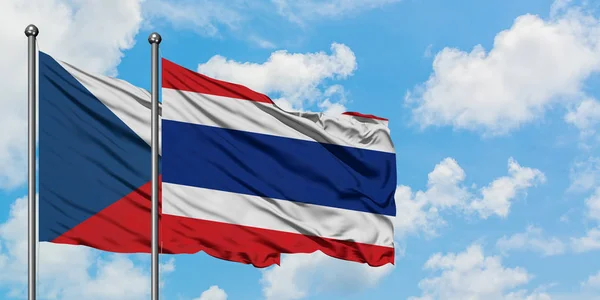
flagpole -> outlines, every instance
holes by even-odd
[[[27,264],[29,268],[27,273],[28,295],[30,300],[35,300],[36,292],[36,265],[37,224],[36,219],[37,215],[35,178],[36,180],[35,167],[36,160],[35,151],[37,116],[37,94],[36,96],[37,88],[36,60],[37,56],[36,41],[39,30],[35,25],[31,24],[25,28],[25,36],[27,36],[27,73],[28,121],[29,121],[28,128],[27,152],[28,182],[28,227],[28,249]]]
[[[37,55],[36,42],[36,38],[39,32],[38,28],[32,24],[25,28],[25,34],[28,39],[28,300],[36,300],[36,258],[37,230],[36,214],[37,210],[36,203],[36,125],[37,107],[36,98],[37,86],[36,61]]]
[[[151,207],[152,221],[151,262],[152,281],[151,288],[151,300],[159,300],[159,275],[158,236],[158,149],[158,127],[159,117],[158,106],[158,77],[159,45],[162,39],[158,33],[151,33],[148,40],[151,45],[151,65],[152,69],[151,74],[151,94],[152,98],[151,107],[151,156],[152,166],[151,170],[152,174],[151,191],[151,199],[152,209]]]

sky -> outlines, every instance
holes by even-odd
[[[271,97],[284,108],[337,114],[347,110],[388,118],[397,157],[397,175],[395,232],[396,264],[377,268],[327,257],[319,253],[283,256],[281,265],[262,269],[212,258],[204,254],[161,256],[161,299],[225,300],[366,299],[508,299],[513,300],[600,299],[600,128],[600,3],[595,1],[505,0],[472,1],[418,0],[266,0],[262,1],[174,0],[28,0],[5,0],[0,2],[0,104],[3,109],[0,138],[0,299],[26,298],[26,197],[26,108],[26,38],[22,32],[30,22],[40,27],[39,50],[87,70],[117,77],[143,88],[150,89],[150,47],[146,39],[154,30],[162,35],[161,56],[205,75],[246,85]],[[85,247],[41,243],[39,253],[39,299],[149,299],[150,286],[149,256],[106,253]]]

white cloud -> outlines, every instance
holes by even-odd
[[[339,294],[352,293],[376,286],[380,280],[393,270],[394,266],[389,264],[381,267],[369,267],[368,265],[345,261],[329,257],[319,252],[309,254],[299,254],[282,256],[281,266],[275,266],[262,271],[261,283],[266,300],[287,300],[302,299],[314,293],[326,293],[331,292]]]
[[[324,18],[338,18],[346,15],[353,14],[359,11],[377,8],[401,1],[399,0],[306,0],[302,1],[288,0],[271,0],[276,6],[279,13],[295,23],[302,24],[306,21]]]
[[[445,299],[449,300],[458,299],[469,299],[473,300],[482,299],[550,299],[548,295],[538,292],[528,293],[523,290],[511,291],[528,283],[533,277],[526,270],[520,267],[511,268],[503,266],[500,256],[485,256],[481,246],[477,244],[472,244],[465,251],[457,254],[451,253],[444,255],[437,253],[431,256],[423,267],[432,272],[437,272],[434,276],[421,280],[418,285],[423,292],[421,297],[412,299]]]
[[[416,195],[422,195],[418,197],[413,195],[410,187],[406,186],[398,186],[395,193],[395,197],[397,210],[394,220],[394,226],[395,234],[400,238],[408,234],[422,232],[427,236],[435,236],[438,228],[446,224],[444,220],[440,217],[438,209],[434,206],[430,205],[426,196],[426,192],[419,191]]]
[[[509,212],[511,204],[511,200],[515,198],[516,194],[540,183],[544,183],[546,179],[543,173],[539,170],[520,166],[512,157],[508,162],[508,170],[509,176],[504,176],[496,179],[492,183],[481,190],[482,197],[470,203],[470,209],[478,212],[482,218],[486,218],[493,214],[503,217],[507,216]]]
[[[412,192],[409,186],[399,186],[396,191],[396,198],[397,214],[394,221],[396,235],[401,236],[411,233],[416,233],[421,231],[430,237],[436,234],[436,229],[446,224],[439,214],[443,211],[451,209],[461,211],[466,214],[477,213],[480,217],[485,219],[492,215],[496,215],[500,217],[506,217],[509,213],[511,204],[519,194],[538,183],[544,182],[545,178],[543,173],[539,170],[520,166],[512,157],[508,159],[508,176],[499,177],[478,191],[473,190],[464,184],[466,174],[454,159],[445,157],[428,176],[427,190],[423,191]]]
[[[337,104],[336,111],[340,111],[345,98],[343,88],[339,85],[326,86],[324,80],[330,79],[337,80],[344,79],[351,75],[357,67],[355,55],[350,48],[343,44],[333,43],[331,47],[331,55],[323,52],[311,53],[290,53],[283,50],[273,52],[265,63],[243,63],[228,59],[219,55],[214,56],[206,62],[198,66],[198,72],[216,78],[241,84],[255,90],[266,94],[280,96],[274,101],[283,107],[300,110],[307,106],[319,104],[329,107]],[[332,99],[340,98],[336,101]]]
[[[194,300],[227,300],[227,295],[225,291],[217,286],[211,286],[208,290],[204,291],[199,298],[195,298]]]
[[[571,245],[574,251],[578,253],[591,251],[600,250],[600,228],[593,228],[588,231],[585,236],[577,238],[571,238]]]
[[[436,234],[436,228],[445,225],[445,221],[439,216],[439,211],[445,209],[457,207],[463,207],[471,195],[461,182],[465,179],[465,172],[453,158],[446,158],[435,166],[434,170],[428,174],[427,191],[418,191],[413,194],[410,187],[406,186],[399,186],[396,190],[395,196],[397,211],[394,221],[395,228],[395,232],[398,236],[402,236],[406,234],[422,231],[427,235],[431,236]]]
[[[139,266],[135,266],[131,260],[121,255],[114,255],[110,260],[106,261],[102,259],[98,259],[96,263],[97,273],[93,275],[86,276],[84,280],[78,280],[71,283],[72,289],[69,285],[62,288],[62,299],[128,299],[147,298],[149,289],[148,276]],[[57,278],[56,286],[65,283]],[[64,259],[63,263],[68,265],[68,259]],[[55,272],[54,276],[57,277],[64,273],[59,274]],[[78,270],[82,272],[86,270]]]
[[[148,267],[144,267],[134,264],[129,255],[118,254],[104,255],[100,252],[88,247],[46,243],[39,243],[39,252],[38,273],[39,277],[38,286],[40,298],[79,299],[148,299],[150,286]],[[11,207],[8,220],[0,226],[0,286],[8,289],[11,296],[23,296],[26,291],[27,279],[27,201],[25,196],[16,200]],[[165,264],[161,264],[161,279],[174,270],[174,261],[170,260]]]
[[[600,102],[594,99],[587,99],[578,104],[578,106],[573,110],[572,110],[565,115],[565,121],[576,126],[580,130],[582,135],[585,137],[591,136],[595,134],[597,126],[600,124]]]
[[[469,195],[465,187],[458,186],[464,181],[466,175],[464,171],[454,159],[448,158],[437,164],[432,172],[428,174],[427,196],[431,204],[437,207],[444,208],[451,207],[463,204],[468,199]]]
[[[347,100],[345,92],[344,87],[338,84],[339,85],[333,85],[327,88],[323,94],[323,98],[320,103],[317,103],[318,108],[325,114],[330,115],[339,115],[345,112],[346,110],[345,104],[347,103]]]
[[[566,251],[566,246],[562,241],[555,237],[545,237],[541,229],[533,226],[527,226],[526,232],[514,234],[510,237],[504,236],[497,241],[496,245],[500,250],[504,252],[516,250],[528,250],[538,252],[545,256],[550,256],[562,254]]]
[[[600,292],[600,271],[594,275],[590,275],[586,281],[582,283],[583,288],[598,289]]]
[[[456,128],[481,132],[485,135],[505,134],[525,124],[541,118],[554,104],[567,104],[584,99],[583,83],[592,75],[600,70],[600,22],[595,18],[584,13],[582,9],[566,8],[559,3],[553,8],[554,13],[550,19],[544,20],[537,16],[528,14],[517,17],[512,27],[497,34],[494,40],[493,49],[487,53],[481,45],[476,45],[470,53],[453,48],[445,48],[436,55],[433,64],[433,72],[427,82],[417,87],[406,95],[405,99],[408,104],[413,106],[413,117],[422,127],[450,125]],[[578,124],[584,124],[579,118]]]
[[[7,47],[3,47],[0,59],[0,70],[12,70],[0,79],[0,88],[3,92],[0,102],[4,115],[0,120],[0,128],[4,128],[0,140],[0,188],[11,188],[21,185],[25,180],[27,121],[27,98],[26,85],[27,59],[26,55],[27,41],[24,32],[25,27],[32,22],[41,29],[38,38],[40,50],[50,54],[59,59],[68,61],[89,71],[115,75],[117,66],[122,56],[122,51],[131,48],[134,44],[134,37],[137,33],[142,20],[141,11],[141,0],[123,1],[118,0],[96,1],[40,0],[25,1],[17,0],[2,0],[0,4],[0,38]]]

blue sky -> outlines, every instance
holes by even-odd
[[[359,0],[287,1],[221,1],[111,0],[101,5],[88,1],[29,1],[29,8],[11,0],[0,3],[0,16],[4,25],[1,70],[16,70],[0,83],[7,96],[0,100],[9,113],[0,125],[6,129],[0,140],[0,299],[22,298],[26,286],[24,202],[16,199],[26,195],[25,168],[25,38],[22,31],[29,22],[40,26],[39,49],[91,71],[112,75],[149,89],[150,49],[146,39],[153,30],[162,34],[161,56],[189,68],[222,79],[238,82],[267,93],[281,105],[298,109],[335,113],[344,109],[387,117],[397,154],[398,172],[396,238],[398,257],[395,267],[372,268],[328,258],[318,254],[285,256],[281,266],[263,270],[215,259],[202,254],[163,257],[163,299],[465,299],[600,299],[600,153],[599,148],[600,98],[600,6],[592,1],[539,0],[523,1]],[[40,284],[42,299],[148,299],[149,259],[141,255],[112,255],[81,247],[42,245],[40,252]]]

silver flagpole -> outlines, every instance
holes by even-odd
[[[36,118],[37,114],[37,96],[36,94],[37,90],[36,57],[37,59],[36,38],[39,32],[38,28],[33,24],[26,27],[25,34],[28,39],[28,300],[36,300],[36,249],[37,239],[36,232],[37,228],[36,215],[37,210],[36,203],[36,128],[37,122]]]
[[[151,258],[151,290],[151,300],[159,300],[159,270],[158,241],[158,154],[158,124],[159,120],[158,103],[158,79],[159,45],[162,39],[158,33],[151,33],[148,40],[151,45],[151,94],[152,98],[151,107],[151,160],[152,164],[151,193],[151,203],[152,225]]]

